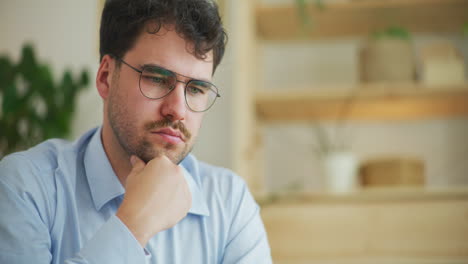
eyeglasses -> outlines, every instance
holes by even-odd
[[[139,83],[140,92],[147,98],[156,100],[163,98],[170,94],[175,89],[177,82],[184,83],[185,85],[184,94],[186,103],[189,109],[194,112],[205,112],[212,106],[218,97],[220,97],[217,87],[213,84],[209,82],[194,79],[190,79],[188,82],[184,82],[177,79],[178,75],[188,78],[185,76],[158,66],[146,66],[141,70],[137,69],[126,62],[122,59],[114,56],[114,58],[123,63],[140,74]]]

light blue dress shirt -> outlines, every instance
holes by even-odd
[[[74,143],[56,139],[47,141],[24,152],[15,153],[4,158],[0,163],[0,263],[5,264],[83,264],[194,263],[271,263],[270,251],[264,227],[259,214],[259,209],[242,179],[227,169],[214,167],[198,161],[191,154],[181,162],[192,196],[192,206],[187,216],[171,229],[159,233],[150,240],[144,250],[129,230],[115,215],[125,192],[109,162],[103,148],[101,138],[101,128],[90,130]]]

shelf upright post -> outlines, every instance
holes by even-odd
[[[262,169],[263,171],[263,158],[261,154],[261,132],[255,112],[255,100],[254,95],[260,80],[258,73],[258,53],[256,35],[256,28],[255,13],[256,1],[248,0],[236,0],[234,1],[229,1],[231,9],[232,20],[230,36],[230,45],[233,50],[233,110],[232,126],[233,130],[233,162],[234,170],[245,179],[255,197],[265,192]]]

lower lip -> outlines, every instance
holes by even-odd
[[[183,142],[181,138],[176,136],[168,135],[170,134],[160,133],[152,133],[159,136],[165,141],[172,144],[177,144]]]

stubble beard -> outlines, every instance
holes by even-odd
[[[173,122],[167,119],[156,121],[146,123],[143,127],[143,135],[140,134],[136,128],[138,127],[132,120],[125,103],[125,98],[119,94],[120,87],[118,87],[118,75],[113,81],[114,86],[109,96],[107,114],[108,112],[108,118],[112,131],[121,147],[129,157],[134,154],[146,163],[161,155],[166,155],[174,164],[178,164],[193,150],[194,140],[191,140],[192,136],[183,123],[179,121]],[[154,130],[165,127],[170,127],[181,132],[185,137],[184,147],[178,152],[175,144],[166,143],[160,146],[154,145],[144,134],[150,133],[150,130]]]

